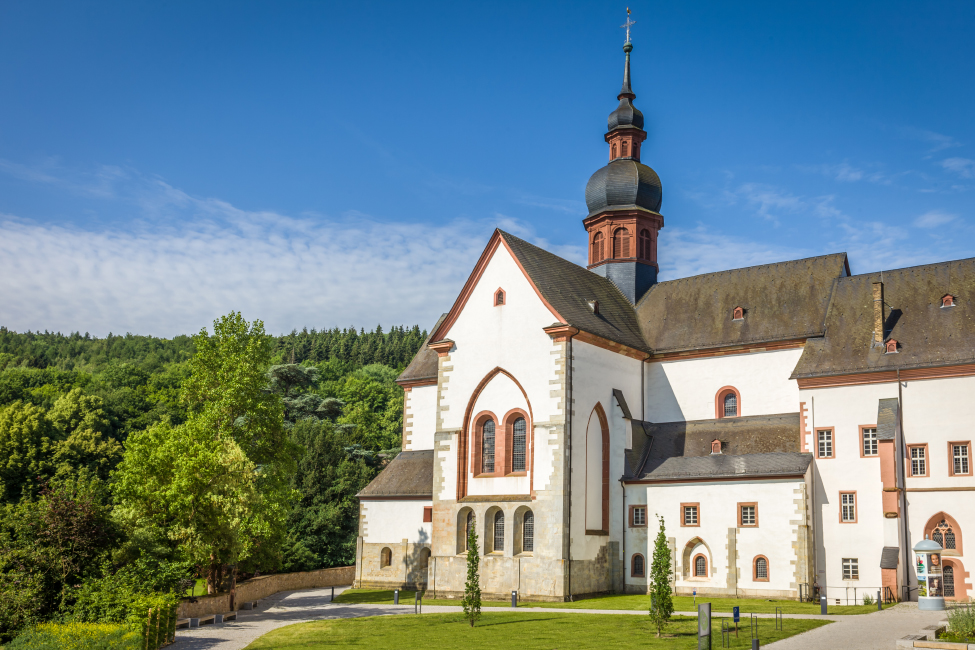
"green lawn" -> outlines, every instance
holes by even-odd
[[[669,650],[697,648],[697,623],[695,618],[676,619],[667,626],[665,634],[670,636],[658,640],[647,617],[628,615],[611,615],[551,613],[516,613],[495,611],[485,613],[474,628],[470,628],[462,614],[442,614],[406,615],[318,621],[291,625],[272,631],[247,646],[247,650],[308,650],[342,648],[394,648],[398,650],[447,650],[490,647],[494,650],[560,650],[665,648]],[[775,631],[774,619],[761,619],[758,636],[763,645],[824,625],[828,621],[788,619],[784,621],[784,630]],[[751,639],[747,626],[739,631],[739,639],[732,638],[732,648],[751,648]],[[720,622],[715,618],[712,647],[721,648]]]
[[[798,602],[790,600],[742,599],[709,597],[697,597],[697,603],[712,602],[712,611],[730,613],[738,605],[743,616],[749,613],[774,613],[776,607],[780,607],[783,614],[820,614],[819,603]],[[578,609],[641,610],[649,609],[649,595],[608,595],[595,597],[568,603],[538,602],[521,602],[518,607],[532,607]],[[389,590],[372,590],[350,589],[335,597],[335,603],[358,604],[393,604],[393,592]],[[852,614],[866,614],[877,611],[876,605],[840,606],[831,605],[828,610],[829,614],[841,615]],[[696,611],[695,600],[691,597],[673,597],[675,611]],[[424,605],[447,605],[460,606],[460,600],[424,599]],[[400,604],[412,604],[414,600],[414,591],[400,591]],[[510,601],[482,601],[483,607],[510,607]]]

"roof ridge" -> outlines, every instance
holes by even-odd
[[[936,267],[964,262],[975,262],[975,257],[970,257],[925,264],[920,264],[912,266],[903,267],[892,269],[884,269],[848,276],[849,279],[862,278],[867,276],[878,275],[882,273],[893,273],[910,270]]]
[[[770,263],[755,265],[705,273],[662,281],[658,281],[655,286],[667,284],[672,284],[687,280],[702,278],[706,276],[716,276],[736,272],[780,266],[805,262],[812,260],[825,259],[833,257],[848,256],[846,252],[835,253]]]

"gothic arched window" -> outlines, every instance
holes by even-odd
[[[594,264],[604,259],[604,237],[602,232],[598,232],[593,236],[592,243],[592,250],[591,263]]]
[[[504,513],[500,510],[496,512],[494,519],[493,551],[501,553],[504,548]]]
[[[956,538],[955,533],[951,525],[946,522],[943,518],[931,535],[932,540],[938,543],[946,550],[956,550]]]
[[[641,229],[639,236],[638,257],[646,260],[651,260],[651,235],[648,229]]]
[[[521,472],[526,470],[526,445],[527,431],[526,420],[520,417],[513,422],[512,470],[512,472]]]
[[[533,552],[534,540],[534,517],[533,512],[529,510],[525,513],[523,523],[523,535],[522,544],[524,552]]]
[[[495,470],[495,425],[494,421],[489,419],[485,421],[482,427],[482,452],[481,473],[493,473]]]

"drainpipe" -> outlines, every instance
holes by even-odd
[[[621,574],[621,582],[620,584],[621,592],[625,594],[625,577],[626,563],[625,544],[627,525],[627,512],[625,500],[626,496],[625,491],[625,485],[622,477],[619,481],[621,486],[622,494],[622,512],[623,516],[622,518],[621,553],[622,557]],[[644,570],[645,574],[648,572],[645,565]]]
[[[572,509],[572,411],[573,407],[572,398],[572,365],[573,361],[572,348],[572,335],[570,334],[567,339],[566,379],[567,383],[566,410],[566,452],[568,456],[568,470],[566,499],[568,511],[567,522],[568,551],[567,570],[567,587],[569,602],[573,602],[571,583],[572,541],[571,519]]]
[[[904,546],[903,550],[904,562],[903,566],[905,585],[910,587],[910,546],[908,512],[906,496],[906,470],[904,463],[907,456],[906,449],[906,441],[903,426],[903,411],[904,407],[901,381],[898,367],[897,376],[899,409],[898,410],[898,421],[900,432],[900,444],[901,456],[897,461],[897,466],[900,470],[902,479],[897,487],[901,488],[899,496],[903,515],[902,524],[904,539]],[[910,600],[910,590],[907,589],[907,599]]]

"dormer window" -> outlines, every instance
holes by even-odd
[[[885,354],[891,354],[898,353],[898,343],[895,339],[890,339],[885,342]]]
[[[499,288],[494,295],[495,300],[494,301],[494,306],[504,306],[506,297],[504,290]]]
[[[599,314],[599,305],[598,301],[594,300],[590,300],[586,302],[593,314]]]
[[[733,321],[740,321],[744,320],[744,312],[743,308],[739,306],[733,309]]]
[[[711,442],[711,454],[721,454],[721,441],[716,439]]]
[[[950,294],[948,294],[942,297],[942,303],[941,308],[955,307],[955,297]]]

